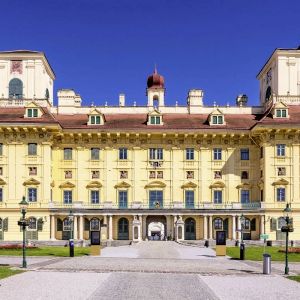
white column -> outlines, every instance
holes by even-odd
[[[203,237],[206,241],[207,237],[207,215],[204,215],[203,218]]]
[[[51,215],[51,221],[50,219],[51,224],[50,237],[51,240],[55,240],[55,216],[53,215]]]
[[[208,239],[212,239],[213,238],[213,234],[211,233],[213,233],[212,222],[212,215],[209,215],[209,232]]]
[[[113,216],[111,215],[109,215],[109,240],[113,240]]]
[[[140,223],[138,235],[139,235],[138,238],[140,242],[142,239],[142,232],[143,220],[143,216],[142,215],[138,215],[138,216]]]
[[[78,225],[77,220],[77,216],[74,216],[74,220],[73,233],[73,239],[76,240],[78,239],[78,228],[77,223]]]
[[[176,224],[177,220],[177,215],[172,216],[174,217],[173,230],[173,237],[176,241],[177,237],[177,228]]]
[[[79,240],[83,240],[83,217],[81,214],[79,217]]]
[[[237,217],[238,219],[237,225],[238,223],[237,227],[238,227],[237,235],[237,239],[240,240],[241,240],[241,230],[240,232],[241,228],[241,219],[238,215]]]
[[[265,217],[266,216],[262,215],[260,217],[260,234],[265,234]]]
[[[236,240],[236,216],[234,215],[232,215],[232,240]]]

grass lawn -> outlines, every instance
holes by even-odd
[[[26,249],[26,255],[29,256],[53,256],[68,257],[69,255],[69,247],[42,247],[40,248]],[[22,249],[0,249],[0,255],[4,255],[21,256],[22,254]],[[75,247],[74,250],[75,256],[79,256],[88,255],[90,254],[90,248],[86,247]]]
[[[246,246],[246,253],[245,258],[246,260],[261,261],[263,260],[264,247],[260,247]],[[279,252],[278,250],[283,248],[277,247],[265,247],[265,252],[271,255],[271,260],[274,261],[284,261],[285,259],[285,253],[283,252]],[[239,247],[227,247],[227,252],[226,250],[227,255],[231,257],[236,259],[240,257],[240,251]],[[300,262],[300,253],[290,253],[289,252],[288,257],[289,262]]]
[[[288,276],[287,278],[295,281],[300,282],[300,275],[295,275],[297,276]]]
[[[24,272],[25,271],[19,270],[14,270],[9,267],[5,266],[0,266],[0,279],[1,279],[17,274]]]

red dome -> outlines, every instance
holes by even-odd
[[[157,69],[155,67],[154,73],[148,77],[147,83],[147,87],[150,88],[164,88],[164,77],[160,75],[157,73]]]

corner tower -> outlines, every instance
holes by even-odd
[[[164,106],[164,96],[165,92],[164,83],[164,77],[158,74],[156,67],[155,68],[153,74],[148,77],[147,84],[147,92],[148,102],[147,106],[150,107],[160,107]]]

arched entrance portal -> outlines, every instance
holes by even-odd
[[[185,220],[185,240],[196,240],[196,223],[194,219],[193,218],[189,218]]]
[[[147,231],[146,234],[149,240],[164,240],[167,236],[166,216],[148,216],[146,220]]]

